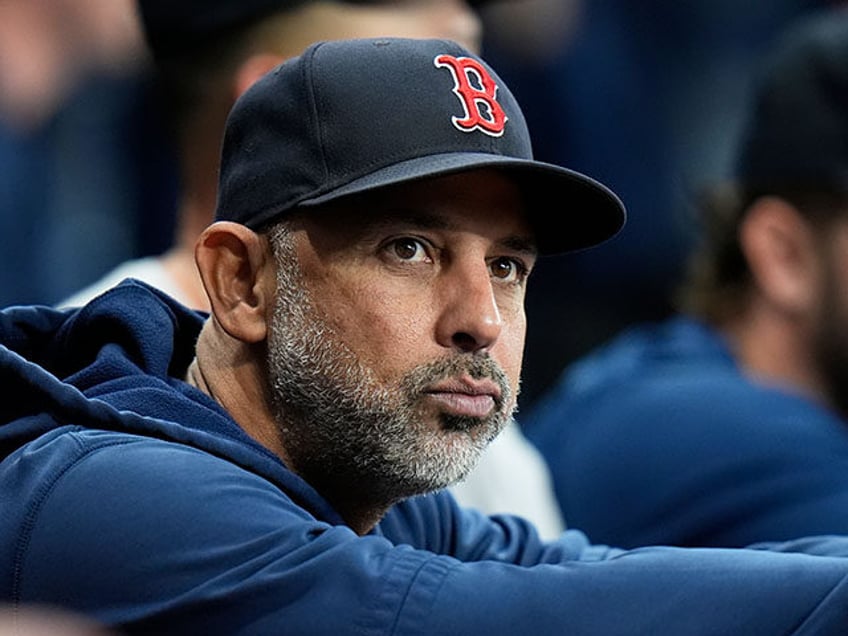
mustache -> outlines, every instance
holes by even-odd
[[[497,411],[503,410],[504,405],[512,401],[513,393],[504,370],[488,355],[469,356],[465,355],[452,355],[417,367],[404,378],[404,388],[412,394],[417,394],[433,384],[445,380],[459,377],[466,374],[475,380],[486,379],[495,382],[501,391],[495,402]]]

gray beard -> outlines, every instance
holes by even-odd
[[[488,444],[497,436],[512,416],[515,402],[504,372],[485,354],[455,354],[415,368],[394,385],[381,384],[374,373],[347,347],[311,303],[298,272],[291,271],[296,258],[292,252],[279,255],[277,298],[268,340],[268,379],[273,413],[292,469],[331,500],[342,497],[369,505],[388,506],[404,498],[441,489],[465,477],[476,464]],[[478,378],[492,378],[503,392],[492,413],[484,418],[458,417],[442,414],[438,428],[428,427],[420,407],[424,388],[441,379],[465,374]],[[277,243],[278,253],[289,249]]]

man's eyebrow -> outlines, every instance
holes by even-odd
[[[456,225],[442,215],[433,212],[403,208],[397,208],[392,210],[390,214],[375,222],[373,227],[378,228],[399,223],[430,230],[448,230],[457,229]],[[497,244],[507,250],[523,253],[529,256],[537,256],[539,250],[536,242],[532,236],[515,234],[498,240]]]
[[[535,240],[531,237],[520,235],[513,235],[497,242],[500,245],[507,250],[523,253],[528,256],[537,257],[539,254],[539,249]]]
[[[421,210],[416,210],[409,208],[392,208],[381,218],[374,223],[375,227],[379,227],[397,224],[403,224],[418,227],[425,229],[442,229],[447,230],[452,229],[452,225],[446,217],[432,212]]]

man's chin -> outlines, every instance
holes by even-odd
[[[470,435],[475,436],[482,433],[489,423],[487,419],[476,417],[443,413],[440,416],[442,430],[447,432],[466,433]]]

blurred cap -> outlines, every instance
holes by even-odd
[[[739,145],[735,177],[749,187],[795,186],[814,186],[821,183],[836,187],[848,187],[848,9],[837,8],[814,14],[796,24],[780,38],[762,70],[751,111]]]
[[[541,253],[556,253],[588,247],[612,237],[623,225],[626,211],[617,196],[595,180],[566,168],[534,160],[526,121],[512,93],[484,61],[452,41],[388,37],[317,43],[261,78],[239,98],[229,116],[222,149],[217,219],[235,221],[255,229],[290,212],[394,184],[486,167],[495,167],[511,176],[522,190]]]
[[[217,35],[277,12],[290,10],[314,0],[136,0],[147,43],[156,58],[167,57],[211,43]],[[347,4],[379,4],[394,0],[341,0]],[[477,8],[490,0],[470,0],[468,4]]]

